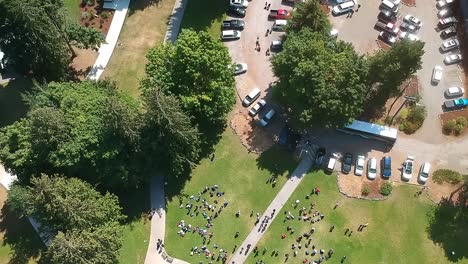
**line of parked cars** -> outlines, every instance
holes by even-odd
[[[259,88],[255,88],[243,99],[242,103],[244,107],[248,107],[254,103],[260,96],[261,92]],[[250,108],[249,113],[250,116],[254,117],[263,109],[264,109],[267,103],[264,99],[261,99],[258,101]],[[271,107],[263,116],[260,120],[260,124],[262,127],[266,127],[274,117],[276,113],[276,111],[272,108]]]
[[[371,180],[377,179],[378,171],[378,161],[374,158],[369,158],[366,164],[366,158],[362,155],[358,155],[354,161],[352,153],[345,153],[342,158],[341,171],[344,174],[349,174],[352,170],[352,166],[354,162],[354,174],[361,177],[364,173],[364,169],[367,168],[366,173],[367,178]],[[385,155],[380,162],[380,174],[382,178],[389,179],[392,175],[392,164],[391,157]],[[413,175],[414,156],[408,156],[402,167],[402,179],[406,181],[410,181]],[[418,177],[418,183],[425,184],[429,176],[431,166],[429,162],[424,162],[421,166]],[[340,157],[340,154],[333,153],[330,158],[327,164],[326,170],[330,172],[334,172],[337,161]]]
[[[232,40],[236,40],[240,39],[241,35],[241,31],[245,28],[245,22],[240,19],[229,19],[231,20],[226,20],[222,22],[221,27],[221,40],[226,41]],[[227,11],[228,15],[233,16],[231,17],[241,18],[245,17],[246,12],[249,2],[246,0],[229,0],[229,6]]]

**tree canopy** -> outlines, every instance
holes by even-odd
[[[422,66],[421,59],[424,53],[424,42],[418,41],[403,40],[398,42],[388,51],[381,50],[369,58],[369,84],[377,87],[372,96],[372,100],[380,104],[385,103],[387,99],[398,94],[400,91],[400,85],[411,76],[417,72]]]
[[[313,125],[329,127],[340,127],[353,121],[362,111],[369,88],[367,84],[368,65],[366,59],[356,53],[351,44],[340,41],[336,41],[319,32],[313,32],[307,27],[298,32],[289,34],[284,44],[284,50],[273,58],[273,70],[279,80],[275,87],[274,94],[287,108],[294,123],[299,126],[309,126]]]
[[[292,18],[288,21],[287,28],[287,33],[297,32],[306,27],[310,29],[315,32],[320,32],[327,35],[329,34],[332,27],[330,22],[327,16],[320,6],[319,1],[315,0],[311,0],[309,1],[300,1],[295,8],[292,14]]]
[[[27,117],[16,122],[10,126],[5,127],[0,130],[0,157],[5,167],[17,175],[20,181],[28,183],[31,177],[39,175],[39,173],[72,175],[84,179],[90,183],[102,185],[107,188],[118,188],[128,184],[132,185],[137,184],[140,179],[132,173],[134,153],[139,152],[140,130],[139,116],[140,112],[139,104],[132,99],[117,92],[113,83],[103,81],[99,82],[63,83],[51,83],[47,86],[38,86],[25,98],[30,107]]]
[[[146,67],[147,78],[142,83],[142,93],[147,93],[159,87],[166,94],[172,94],[178,98],[183,110],[192,115],[197,123],[218,124],[225,121],[226,116],[235,102],[235,83],[231,70],[227,67],[232,63],[228,51],[220,41],[214,39],[205,31],[196,32],[192,30],[182,30],[175,44],[160,45],[150,50],[147,56],[149,61]]]
[[[17,68],[23,71],[32,72],[36,78],[50,80],[62,80],[67,78],[69,71],[68,67],[74,52],[70,45],[70,41],[74,41],[85,47],[90,47],[98,45],[104,41],[102,34],[94,29],[83,28],[74,22],[67,21],[63,12],[64,9],[62,0],[0,0],[0,9],[3,13],[0,17],[0,48],[5,54],[9,61]]]
[[[181,108],[176,97],[172,95],[164,95],[162,91],[158,88],[147,92],[144,97],[146,106],[145,121],[145,127],[142,136],[145,148],[145,154],[154,157],[158,157],[159,165],[163,166],[164,169],[168,169],[170,175],[178,176],[191,169],[192,165],[198,160],[200,151],[200,142],[199,133],[197,127],[191,124],[191,119]]]
[[[116,196],[108,193],[102,195],[94,189],[91,185],[76,178],[53,177],[43,176],[31,179],[31,186],[23,187],[19,185],[14,185],[9,192],[7,202],[14,210],[22,215],[31,216],[41,224],[42,231],[52,236],[51,244],[45,255],[46,263],[116,263],[121,243],[121,228],[120,223],[124,218]]]

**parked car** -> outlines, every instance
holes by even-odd
[[[451,27],[450,27],[442,31],[441,34],[442,38],[446,39],[450,37],[456,36],[457,34],[456,28],[457,27],[453,26]]]
[[[378,29],[382,30],[391,34],[396,35],[399,33],[399,28],[395,25],[397,24],[391,23],[384,23],[380,21],[377,21],[374,27]]]
[[[274,52],[278,52],[282,50],[283,48],[282,42],[278,40],[274,40],[271,42],[270,49],[270,50]]]
[[[390,45],[392,45],[396,43],[396,37],[391,34],[387,32],[382,31],[381,33],[380,31],[379,37],[381,40]]]
[[[316,153],[315,166],[319,167],[322,166],[325,156],[326,152],[326,149],[322,147],[320,147],[317,151]]]
[[[404,31],[402,31],[399,36],[402,39],[407,39],[412,41],[416,41],[419,40],[419,37],[411,33]]]
[[[246,13],[246,10],[243,8],[238,7],[229,5],[227,13],[232,16],[237,17],[245,17]]]
[[[437,65],[433,67],[433,69],[431,81],[434,84],[438,84],[442,78],[443,72],[443,68],[441,66]]]
[[[273,26],[272,25],[272,30],[277,31],[284,31],[287,24],[287,20],[275,20]]]
[[[464,92],[464,88],[460,87],[449,87],[445,92],[446,97],[449,98],[453,98],[463,96]]]
[[[420,183],[426,183],[428,178],[429,178],[430,168],[431,170],[431,164],[427,162],[424,162],[421,166],[418,179]]]
[[[339,33],[338,29],[334,28],[333,27],[330,31],[330,37],[335,38],[339,37],[338,36],[338,32]]]
[[[402,174],[402,178],[407,181],[409,181],[412,177],[413,173],[414,157],[412,156],[407,156],[407,158],[403,165]]]
[[[333,7],[332,11],[333,15],[341,15],[349,12],[354,9],[354,7],[356,4],[354,0],[351,0],[337,5]]]
[[[275,10],[270,10],[269,17],[269,18],[274,19],[289,19],[291,16],[291,12],[290,10],[282,9],[279,9]]]
[[[237,19],[232,19],[230,20],[226,20],[222,22],[221,28],[224,30],[230,30],[228,29],[237,30],[242,30],[244,29],[245,23],[243,20]]]
[[[422,25],[423,24],[421,20],[418,18],[412,15],[409,14],[407,15],[403,18],[403,21],[407,23],[412,24],[417,27],[420,28]]]
[[[439,2],[438,0],[436,4],[437,8],[439,8],[440,9],[445,7],[451,4],[451,2],[452,4],[454,0],[439,0]]]
[[[234,75],[238,75],[246,72],[248,68],[247,64],[245,63],[238,63],[234,65],[233,69],[233,73]]]
[[[275,115],[275,113],[276,113],[274,109],[270,109],[263,117],[260,121],[260,123],[262,127],[266,127],[268,125]]]
[[[262,108],[266,105],[266,101],[262,99],[258,101],[249,111],[249,115],[253,117],[257,115]]]
[[[377,172],[377,160],[374,158],[372,158],[368,160],[367,167],[367,175],[368,179],[373,180],[376,178]]]
[[[365,161],[365,157],[361,155],[358,155],[356,160],[355,167],[355,175],[360,176],[362,176],[364,168]]]
[[[457,21],[456,17],[452,16],[450,17],[439,19],[439,23],[438,24],[439,28],[444,29],[453,25],[456,23],[457,23]]]
[[[221,33],[221,39],[224,40],[236,40],[240,38],[241,36],[241,32],[236,30],[223,30]]]
[[[382,177],[389,178],[391,177],[391,157],[387,156],[384,156],[382,160],[381,170],[382,174]]]
[[[242,102],[243,106],[247,107],[251,105],[254,101],[258,99],[261,93],[260,89],[258,88],[254,88],[244,99]]]
[[[331,173],[332,172],[334,171],[337,160],[338,155],[334,153],[332,154],[331,155],[327,164],[326,170]]]
[[[399,6],[400,2],[399,0],[395,1],[383,0],[380,5],[379,8],[379,10],[387,10],[392,12],[396,14],[399,12]]]
[[[453,15],[453,13],[452,9],[447,7],[448,8],[444,8],[440,10],[439,10],[437,14],[439,18],[443,18]]]
[[[458,39],[454,38],[452,39],[446,40],[441,46],[442,51],[446,52],[459,47],[459,43]]]
[[[413,33],[417,33],[419,30],[420,29],[416,26],[412,24],[405,22],[403,22],[400,26],[400,28],[406,31]]]
[[[460,62],[462,59],[462,55],[459,53],[456,53],[449,55],[445,57],[444,62],[447,64],[452,64]]]
[[[383,21],[385,23],[395,23],[397,20],[397,16],[392,12],[388,10],[381,10],[378,16],[377,15],[378,20]]]
[[[444,102],[444,106],[446,109],[447,110],[452,111],[450,110],[455,110],[467,107],[468,105],[468,99],[466,98],[459,98],[457,99],[449,100]]]
[[[341,171],[346,174],[348,174],[351,170],[351,168],[353,160],[353,155],[350,153],[345,153],[343,160],[342,165]]]
[[[247,8],[249,4],[250,3],[246,0],[230,0],[230,6],[238,7],[243,8]]]

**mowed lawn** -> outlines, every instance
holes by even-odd
[[[62,0],[64,1],[64,5],[68,12],[70,20],[77,22],[78,22],[79,18],[79,5],[81,2],[81,0]]]
[[[101,78],[109,77],[116,82],[119,89],[135,97],[139,96],[139,82],[145,75],[146,55],[149,49],[162,42],[164,38],[167,27],[168,20],[173,8],[175,0],[132,0],[130,4],[128,15],[125,22],[119,37],[118,44],[115,49],[107,67]]]
[[[288,202],[266,232],[258,245],[260,251],[258,255],[251,254],[246,263],[254,263],[258,260],[262,260],[266,263],[284,263],[286,252],[290,255],[287,263],[301,263],[305,258],[309,261],[318,260],[318,255],[312,257],[305,254],[306,249],[311,252],[311,246],[305,248],[305,238],[301,241],[302,249],[298,251],[298,257],[293,256],[292,244],[298,245],[297,238],[302,234],[310,231],[312,227],[316,228],[311,244],[316,246],[317,250],[324,249],[327,253],[331,247],[335,253],[327,263],[340,263],[342,257],[347,256],[345,263],[451,263],[447,258],[442,248],[432,242],[429,238],[427,230],[431,213],[435,206],[428,198],[423,195],[418,197],[414,195],[420,188],[409,186],[400,186],[395,188],[391,197],[385,201],[369,201],[346,198],[337,191],[336,176],[325,175],[322,171],[308,174],[290,198]],[[326,216],[323,220],[315,224],[298,220],[298,209],[303,206],[308,210],[311,202],[315,203],[314,210],[318,210]],[[308,201],[305,197],[315,186],[321,189],[320,195],[312,195]],[[459,245],[457,250],[459,255],[465,255],[468,247]],[[295,220],[284,221],[287,210],[295,216]],[[357,231],[358,225],[369,223],[362,233]],[[348,227],[353,231],[351,236],[343,235]],[[272,250],[280,250],[278,256],[271,256]],[[287,230],[287,226],[291,226],[295,231],[292,235]],[[298,208],[294,209],[293,205],[296,200],[300,200]],[[468,263],[467,259],[461,258],[458,263]],[[340,202],[338,208],[333,209],[336,202]],[[282,233],[286,234],[286,239],[281,238]],[[267,252],[263,255],[263,249],[267,247]],[[335,226],[334,230],[330,232],[331,225]]]
[[[229,1],[225,0],[221,1],[217,0],[188,0],[184,15],[182,22],[182,28],[188,29],[189,28],[199,31],[204,30],[208,31],[214,38],[219,38],[220,34],[220,26],[222,21],[226,16],[225,14],[229,4]]]
[[[297,162],[293,160],[291,154],[276,147],[271,148],[260,156],[249,152],[240,143],[238,138],[229,127],[215,148],[215,157],[212,163],[209,158],[203,160],[194,170],[191,178],[185,185],[179,195],[170,197],[171,181],[169,185],[167,211],[165,249],[170,256],[182,259],[192,263],[206,262],[204,255],[199,255],[190,256],[190,251],[193,246],[200,248],[203,244],[201,236],[196,233],[187,233],[184,238],[177,234],[179,230],[177,224],[182,220],[194,227],[204,227],[207,222],[203,217],[201,213],[192,217],[188,215],[185,207],[187,203],[193,203],[193,207],[202,204],[189,199],[191,195],[198,196],[198,192],[203,190],[206,186],[211,187],[215,184],[219,186],[218,191],[226,193],[221,197],[210,197],[209,193],[202,195],[201,199],[206,199],[209,204],[219,207],[225,201],[229,202],[228,206],[221,212],[220,216],[213,220],[214,226],[208,230],[213,233],[213,237],[207,244],[209,249],[218,253],[221,248],[231,253],[235,244],[240,244],[245,238],[255,222],[255,213],[262,213],[280,189],[296,166]],[[267,181],[274,173],[277,177],[277,183],[275,188]],[[238,209],[241,213],[239,219],[235,215]],[[238,238],[233,238],[237,230],[240,234]],[[213,248],[214,244],[220,245],[218,249]],[[213,212],[206,211],[209,215],[214,216]],[[253,210],[254,216],[249,217]],[[179,208],[181,202],[184,208]],[[218,201],[217,206],[214,201]]]

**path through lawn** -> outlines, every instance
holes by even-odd
[[[262,260],[266,263],[283,263],[285,259],[285,253],[289,253],[289,260],[285,263],[298,263],[306,259],[310,261],[319,259],[317,254],[314,258],[304,252],[312,252],[312,245],[316,246],[317,251],[323,248],[327,253],[331,247],[335,253],[327,263],[340,263],[342,256],[347,256],[346,263],[449,263],[443,249],[432,242],[428,237],[427,229],[432,210],[435,206],[423,195],[415,198],[414,194],[420,189],[412,186],[404,186],[396,187],[392,196],[387,201],[368,201],[346,198],[337,191],[336,176],[325,175],[321,172],[314,172],[307,175],[268,230],[258,245],[259,255],[251,254],[246,263],[254,263],[258,260]],[[314,211],[318,210],[326,217],[321,221],[312,225],[310,221],[298,221],[298,210],[304,206],[308,212],[311,203],[315,203]],[[312,241],[309,247],[305,249],[305,238],[299,243],[295,240],[301,235],[310,231],[312,227],[316,228],[315,233],[311,236]],[[321,189],[320,195],[312,195],[308,201],[305,197],[315,186]],[[284,221],[287,210],[295,216],[295,220]],[[357,226],[365,223],[370,224],[363,232],[357,232]],[[296,249],[299,255],[295,258],[292,244],[301,244],[302,249]],[[353,231],[351,236],[343,235],[348,227]],[[296,200],[301,200],[298,208],[294,209],[293,205]],[[287,231],[287,225],[296,231],[292,234]],[[279,250],[278,256],[271,255],[273,250]],[[462,245],[457,254],[464,254]],[[338,208],[333,209],[336,202],[340,202]],[[465,258],[458,263],[468,263]],[[267,252],[263,255],[263,249],[267,247]],[[331,225],[335,226],[334,230],[330,232]],[[281,238],[282,234],[286,235],[285,239]]]
[[[246,237],[256,219],[255,212],[262,213],[280,189],[298,163],[292,159],[291,153],[283,151],[276,147],[271,148],[260,156],[248,152],[240,143],[238,138],[230,128],[224,134],[219,144],[215,146],[215,157],[212,163],[209,158],[202,160],[201,164],[193,171],[191,180],[187,182],[181,194],[170,198],[167,207],[166,234],[165,248],[170,256],[185,260],[191,263],[198,263],[206,260],[204,255],[199,255],[190,256],[190,251],[193,246],[200,248],[203,244],[202,237],[196,233],[187,233],[184,238],[177,234],[179,230],[177,224],[182,220],[194,227],[204,227],[207,222],[202,215],[202,209],[198,215],[190,216],[185,208],[188,203],[193,203],[193,207],[202,204],[190,199],[191,195],[198,196],[198,192],[203,190],[206,186],[211,187],[215,184],[219,186],[218,192],[226,192],[222,197],[210,196],[208,192],[200,197],[206,199],[209,204],[219,207],[225,201],[229,202],[228,206],[223,210],[219,216],[213,220],[214,226],[208,230],[214,234],[212,239],[206,243],[210,251],[218,253],[221,248],[231,253],[235,244],[240,244]],[[278,175],[276,187],[272,187],[271,183],[266,182],[273,174]],[[171,184],[169,181],[168,190],[168,197],[171,195]],[[238,219],[234,214],[239,210],[241,214]],[[213,218],[214,212],[204,211]],[[240,234],[238,238],[233,238],[237,230]],[[214,244],[220,245],[218,249],[213,248]],[[179,208],[180,202],[181,200],[184,208]],[[214,204],[214,200],[218,200],[218,204]],[[252,210],[254,215],[250,217]]]

